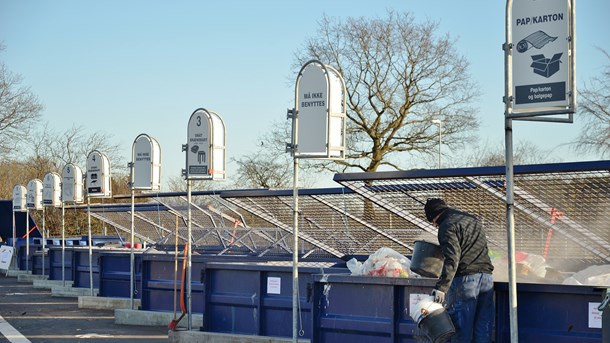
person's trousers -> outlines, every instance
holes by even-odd
[[[447,295],[447,309],[450,316],[456,329],[456,334],[452,337],[451,342],[469,343],[472,342],[483,343],[492,341],[494,318],[493,279],[491,274],[478,273],[454,278]]]

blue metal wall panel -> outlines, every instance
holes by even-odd
[[[100,264],[99,268],[100,272],[99,295],[103,297],[107,297],[130,298],[131,264],[131,257],[130,252],[126,248],[123,252],[101,252],[99,258]],[[134,298],[140,299],[141,295],[142,261],[142,252],[134,252],[134,267],[135,289]]]
[[[419,278],[399,278],[363,277],[332,275],[328,277],[321,277],[317,274],[314,278],[313,295],[313,335],[312,340],[316,342],[348,342],[352,343],[379,342],[418,342],[422,340],[415,322],[410,317],[408,313],[410,294],[429,294],[437,279]]]
[[[29,247],[29,257],[27,251],[26,239],[18,239],[16,243],[17,254],[18,260],[18,268],[21,270],[26,270],[26,259],[27,261],[27,270],[32,271],[33,267],[33,263],[32,259],[35,251],[39,250],[42,246],[39,244],[34,244],[34,239],[31,237]]]
[[[571,342],[582,342],[586,343],[601,342],[602,336],[602,328],[589,328],[589,303],[599,303],[602,299],[602,289],[590,286],[552,285],[538,284],[527,284],[521,283],[517,285],[518,308],[518,324],[519,342],[523,343],[546,342],[566,343]],[[504,282],[495,282],[496,304],[496,343],[510,342],[510,329],[508,284]]]
[[[292,268],[289,263],[282,265],[273,265],[261,263],[216,263],[212,262],[206,264],[204,271],[205,285],[205,313],[203,330],[212,332],[257,335],[276,337],[292,337]],[[302,330],[300,338],[310,338],[312,333],[311,326],[312,317],[311,310],[311,288],[313,284],[312,275],[322,273],[349,273],[348,268],[327,268],[299,267],[299,294],[300,310],[298,327]],[[279,289],[270,292],[266,285],[270,277],[279,280]]]
[[[76,248],[73,250],[74,262],[74,280],[73,287],[88,288],[90,287],[90,269],[92,270],[93,276],[93,288],[99,288],[99,249],[95,248],[92,251],[91,269],[89,263],[89,248]]]
[[[175,278],[175,264],[173,255],[159,254],[144,254],[142,260],[142,279],[141,306],[142,310],[155,311],[163,311],[170,312],[174,310],[174,304],[178,313],[180,313],[179,300],[183,258],[178,261],[177,282],[174,282]],[[201,271],[203,267],[203,261],[195,256],[193,256],[192,261],[191,274],[192,276],[191,291],[192,313],[203,314],[203,286],[201,282]],[[174,287],[176,287],[176,293],[174,293]]]
[[[62,280],[62,247],[53,247],[49,249],[49,258],[50,262],[49,273],[49,280]],[[66,247],[64,253],[64,280],[69,281],[73,281],[73,249],[70,247]]]
[[[44,260],[44,275],[49,275],[49,271],[50,263],[48,254],[45,253],[44,258],[44,259],[43,259],[42,248],[41,251],[38,251],[31,256],[32,266],[32,274],[37,275],[43,275],[43,260]]]

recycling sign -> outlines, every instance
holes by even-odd
[[[512,107],[515,112],[542,112],[561,109],[566,109],[566,114],[573,105],[572,61],[573,56],[572,18],[570,0],[513,0],[511,20],[512,51]]]

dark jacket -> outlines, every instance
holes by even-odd
[[[449,208],[441,214],[437,221],[439,225],[438,238],[444,257],[444,262],[440,278],[435,288],[443,292],[447,292],[455,276],[461,276],[479,273],[492,273],[493,267],[488,252],[487,240],[481,224],[475,216],[455,209]]]

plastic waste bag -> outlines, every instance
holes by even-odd
[[[564,280],[563,285],[582,285],[599,286],[603,286],[610,287],[610,265],[605,265],[598,265],[590,266],[576,273]]]
[[[368,258],[364,263],[358,261],[354,258],[347,262],[347,266],[353,275],[383,276],[388,277],[408,277],[410,268],[410,260],[401,254],[390,248],[382,247],[372,254]]]

